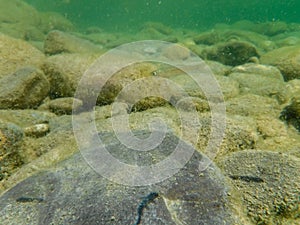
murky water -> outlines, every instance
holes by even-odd
[[[207,0],[128,0],[125,1],[121,0],[90,0],[86,1],[74,0],[56,0],[52,1],[34,0],[26,0],[39,9],[45,11],[56,11],[64,15],[81,26],[89,26],[96,25],[107,29],[132,31],[137,29],[145,22],[149,21],[162,23],[174,27],[188,28],[197,30],[209,27],[217,23],[233,23],[240,20],[249,20],[255,22],[277,21],[294,22],[300,22],[300,1],[294,0],[281,1],[279,0],[266,0],[262,1],[258,0],[245,1],[233,0],[226,1],[222,0],[211,1]]]

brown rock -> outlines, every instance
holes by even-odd
[[[277,67],[281,72],[284,77],[285,82],[286,81],[298,78],[300,78],[300,46],[291,46],[287,47],[283,47],[269,52],[261,56],[261,63],[266,64],[273,65]]]
[[[23,138],[24,134],[21,128],[16,125],[12,123],[8,123],[1,120],[0,121],[0,180],[1,180],[11,175],[11,174],[15,169],[17,167],[23,164],[23,160],[20,154],[19,149],[19,145]]]
[[[93,53],[102,52],[102,46],[93,44],[93,43],[87,40],[82,39],[70,34],[62,32],[57,30],[52,30],[54,31],[49,32],[44,43],[44,53],[52,55],[57,54],[65,52],[66,53]]]
[[[16,72],[1,79],[0,86],[0,109],[18,109],[33,108],[38,106],[44,98],[48,95],[50,87],[49,83],[42,71],[32,67],[28,67],[20,69]]]
[[[82,106],[82,102],[81,100],[70,97],[69,98],[65,97],[67,98],[58,98],[50,101],[44,104],[39,107],[39,110],[48,110],[58,115],[71,115],[72,113],[73,107],[76,111]]]
[[[248,73],[232,73],[228,76],[232,79],[236,80],[239,84],[240,89],[241,93],[250,93],[266,97],[270,97],[275,99],[281,104],[287,101],[287,94],[285,84],[283,81],[276,78],[269,77],[265,76],[261,76],[260,74]]]
[[[75,91],[80,80],[84,73],[87,69],[97,57],[97,55],[85,54],[59,54],[61,55],[56,55],[48,57],[44,64],[43,63],[42,69],[50,83],[50,98],[66,97],[70,97],[74,96]]]
[[[245,73],[256,74],[260,76],[264,76],[265,77],[279,79],[277,80],[283,81],[283,77],[279,69],[273,66],[260,64],[252,63],[249,63],[241,65],[235,67],[231,69],[231,73],[237,72],[238,73]]]
[[[0,78],[8,74],[15,72],[16,70],[25,66],[34,66],[38,68],[41,66],[45,58],[44,54],[37,49],[26,42],[21,40],[15,39],[6,35],[0,33]]]
[[[218,45],[214,48],[208,49],[207,55],[207,59],[211,60],[218,61],[226,65],[234,66],[243,64],[249,61],[250,58],[254,56],[259,57],[256,47],[250,43],[249,42],[232,40],[226,43],[223,43]]]
[[[171,45],[163,50],[165,51],[161,54],[168,58],[172,60],[183,60],[187,59],[190,55],[190,51],[186,48],[183,47],[179,45],[173,44],[175,45]]]

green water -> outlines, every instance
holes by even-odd
[[[98,26],[107,30],[115,30],[130,31],[138,29],[144,23],[148,21],[160,22],[169,26],[199,30],[206,29],[218,23],[224,23],[229,24],[241,20],[249,20],[255,22],[277,21],[292,22],[300,22],[300,1],[294,0],[288,0],[284,1],[276,0],[255,0],[249,1],[231,0],[227,1],[223,0],[144,0],[88,0],[84,1],[78,0],[55,0],[51,1],[37,0],[27,0],[27,2],[33,5],[38,9],[44,11],[56,11],[62,14],[81,27]]]

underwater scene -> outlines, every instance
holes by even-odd
[[[300,0],[255,0],[249,1],[225,0],[89,0],[85,1],[73,0],[0,0],[0,225],[179,225],[300,225]]]

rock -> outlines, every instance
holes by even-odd
[[[2,6],[0,12],[0,20],[1,22],[12,23],[25,22],[31,24],[36,24],[38,20],[38,13],[33,7],[26,3],[22,1],[13,0],[8,2],[3,0],[0,1],[0,2]]]
[[[23,1],[14,0],[10,1],[1,0],[0,3],[1,7],[0,12],[0,22],[1,24],[0,31],[8,34],[17,38],[22,38],[25,36],[26,30],[30,27],[34,28],[32,27],[38,26],[39,20],[39,15],[37,11],[31,6]],[[1,40],[0,43],[2,42]]]
[[[36,124],[32,126],[28,127],[27,126],[24,130],[25,135],[28,136],[38,138],[46,135],[49,131],[49,125],[45,123],[41,124]]]
[[[83,104],[81,100],[70,97],[65,97],[67,98],[58,98],[47,102],[39,107],[39,110],[49,110],[49,111],[54,113],[57,115],[62,115],[67,114],[65,115],[70,115],[72,114],[72,110],[78,111],[79,108],[82,107]]]
[[[190,57],[190,50],[189,50],[186,48],[182,47],[179,45],[173,44],[175,45],[170,45],[169,47],[165,48],[163,52],[162,51],[162,55],[168,58],[168,59],[175,60],[185,60]]]
[[[209,50],[207,50],[206,57],[207,59],[211,60],[218,61],[226,65],[235,66],[243,64],[247,62],[250,58],[254,56],[259,57],[256,47],[248,42],[240,41],[232,40],[234,41],[228,41],[230,42],[220,44]]]
[[[199,153],[195,152],[191,159],[184,168],[172,177],[159,183],[146,186],[138,186],[134,187],[113,183],[93,171],[82,158],[80,152],[55,167],[55,172],[51,169],[37,174],[21,182],[0,197],[0,223],[5,224],[57,224],[61,223],[68,224],[133,224],[137,222],[138,212],[141,208],[141,223],[146,224],[175,224],[179,223],[186,224],[232,224],[236,222],[228,205],[227,186],[217,168],[212,164],[204,171],[199,172],[199,161],[203,156]],[[123,145],[110,133],[102,133],[101,137],[107,144],[108,150],[114,155],[128,163],[132,162],[130,150]],[[161,158],[160,153],[155,150],[164,149],[164,155],[171,151],[179,140],[169,132],[161,146],[154,149],[154,155],[146,153]],[[145,165],[152,162],[151,158],[142,157],[138,163]],[[149,133],[140,131],[135,134],[140,138],[148,137]],[[152,195],[153,201],[149,201]]]
[[[37,124],[49,123],[50,120],[56,116],[55,114],[48,112],[44,112],[36,110],[29,109],[25,109],[23,110],[0,110],[0,118],[4,121],[8,122],[13,123],[22,128],[24,128]]]
[[[209,66],[211,70],[214,75],[225,76],[227,76],[230,72],[232,67],[231,66],[227,66],[215,61],[211,61],[208,60],[204,62]]]
[[[267,65],[258,64],[252,63],[248,63],[246,64],[240,65],[235,67],[231,69],[231,73],[244,73],[257,74],[260,76],[277,79],[281,81],[283,81],[283,77],[279,69],[273,66]]]
[[[0,180],[6,179],[7,177],[11,175],[14,170],[18,167],[23,164],[23,160],[20,154],[19,149],[20,142],[22,141],[24,134],[21,128],[16,125],[12,123],[8,123],[1,120],[0,121]]]
[[[197,36],[194,37],[194,41],[199,45],[208,45],[213,46],[211,45],[216,45],[232,41],[238,41],[250,43],[254,45],[260,51],[269,51],[275,48],[276,46],[274,42],[270,40],[267,36],[254,32],[249,29],[235,29],[235,26],[227,26],[225,27],[217,27],[211,31],[202,33]]]
[[[120,38],[117,34],[111,33],[107,33],[102,31],[90,33],[88,30],[87,33],[83,38],[84,38],[91,41],[92,42],[106,47],[109,49],[108,45],[109,46],[112,42],[113,44],[111,45],[115,45],[117,46],[116,42],[118,42]]]
[[[59,54],[61,55],[56,55],[48,57],[44,64],[43,63],[42,69],[50,83],[50,97],[53,98],[66,97],[70,97],[74,96],[78,83],[86,70],[94,61],[97,57],[97,55],[85,54]]]
[[[190,97],[184,100],[181,100],[176,106],[178,109],[190,112],[192,112],[196,110],[198,112],[208,112],[210,109],[208,102],[206,100],[195,97]]]
[[[285,121],[289,124],[293,126],[300,132],[300,101],[299,94],[297,98],[293,98],[291,103],[287,106],[284,108],[280,114],[280,119],[281,119]]]
[[[283,81],[278,79],[279,78],[275,78],[264,76],[259,75],[261,74],[247,73],[240,73],[234,72],[229,75],[230,78],[235,80],[238,81],[241,93],[246,94],[246,93],[250,93],[262,96],[274,98],[275,99],[281,104],[287,101],[287,94],[285,84]]]
[[[255,117],[263,115],[266,115],[272,118],[277,118],[280,113],[280,107],[277,100],[267,97],[265,97],[257,95],[250,94],[246,94],[235,98],[229,99],[226,103],[226,110],[228,114],[235,115],[250,116]]]
[[[145,39],[152,40],[150,39],[157,40],[164,40],[167,36],[163,34],[154,28],[152,27],[145,27],[139,31],[138,36]]]
[[[218,163],[222,169],[229,177],[236,188],[235,192],[239,192],[246,206],[248,216],[250,216],[255,224],[289,224],[285,221],[298,218],[299,211],[300,178],[298,174],[300,169],[300,159],[289,155],[276,152],[253,150],[245,150],[239,152],[233,153],[227,156]]]
[[[146,97],[133,104],[132,103],[132,107],[130,111],[131,112],[143,111],[149,109],[153,108],[158,107],[164,106],[168,104],[168,101],[162,98],[156,97]],[[129,99],[131,100],[133,99],[129,97],[132,95],[130,95],[125,97],[122,96],[122,100],[127,101],[125,102],[130,102]]]
[[[37,107],[48,94],[50,87],[49,83],[42,71],[32,67],[27,67],[21,69],[14,73],[1,79],[0,86],[0,109],[21,109],[32,108]]]
[[[272,21],[261,23],[254,23],[250,21],[244,20],[236,22],[232,26],[233,28],[238,29],[252,31],[261,34],[269,36],[273,36],[275,35],[284,33],[288,31],[289,30],[289,26],[285,22],[279,21]]]
[[[263,34],[269,36],[275,36],[273,35],[284,33],[288,31],[288,26],[285,22],[279,21],[273,21],[271,22],[261,23],[256,26],[255,32]]]
[[[300,47],[298,46],[289,46],[287,47],[283,47],[269,52],[261,56],[261,63],[276,66],[281,72],[283,76],[285,81],[288,81],[293,79],[300,78]]]
[[[190,77],[185,74],[179,74],[179,75],[172,77],[169,78],[177,84],[191,97],[195,97],[203,99],[206,99],[205,93],[204,93],[199,85]],[[239,93],[239,83],[234,80],[227,77],[221,76],[215,76],[216,79],[218,83],[223,94],[224,99],[212,99],[212,101],[217,102],[221,102],[225,99],[228,99],[237,96]]]
[[[219,149],[217,153],[216,158],[221,158],[225,155],[231,152],[238,151],[246,149],[254,149],[256,145],[257,139],[258,141],[257,127],[254,119],[250,117],[240,116],[227,116],[226,121],[226,127],[225,134]],[[199,134],[198,138],[197,149],[206,154],[211,154],[206,150],[207,146],[210,136],[207,134],[211,133],[211,120],[209,112],[208,114],[201,114],[200,122],[201,126],[199,130]]]
[[[170,99],[165,99],[161,98],[162,94],[171,96],[174,91],[170,88],[168,84],[168,80],[163,79],[159,76],[153,76],[153,72],[158,70],[158,68],[156,64],[146,62],[129,66],[122,69],[111,77],[105,84],[99,94],[97,101],[97,105],[103,105],[110,104],[115,101],[116,96],[121,101],[123,101],[130,105],[131,108],[136,103],[135,108],[144,110],[150,107],[151,108],[163,105]],[[144,98],[152,96],[154,97],[148,98]],[[97,82],[101,82],[99,79]]]
[[[274,118],[270,118],[266,116],[261,116],[263,117],[258,117],[256,121],[257,123],[258,131],[260,134],[264,139],[270,137],[280,137],[284,136],[286,137],[288,135],[285,124],[281,121],[278,119]]]
[[[289,96],[292,100],[292,98],[298,98],[296,97],[300,96],[300,79],[296,79],[288,81],[286,86],[287,90],[288,94],[289,92]]]
[[[15,0],[7,1],[1,0],[0,3],[1,7],[0,12],[0,32],[7,34],[10,36],[21,39],[35,41],[40,41],[44,40],[45,34],[51,30],[56,29],[63,31],[70,31],[75,29],[71,22],[66,19],[65,17],[57,13],[52,13],[47,12],[43,13],[39,12],[34,8],[30,5],[23,1]]]
[[[18,69],[27,66],[34,66],[38,68],[41,66],[45,58],[42,52],[32,46],[26,42],[21,40],[15,39],[0,33],[0,50],[1,48],[0,55],[0,78],[1,78],[16,71]]]
[[[211,31],[209,32],[204,32],[193,38],[196,44],[212,45],[216,44],[221,41],[220,33],[216,31]]]
[[[162,34],[166,35],[170,35],[173,31],[171,28],[161,23],[155,22],[148,22],[143,25],[142,29],[150,29],[148,28],[154,29],[161,33]]]
[[[58,30],[66,32],[75,31],[76,29],[75,27],[70,20],[69,20],[64,16],[61,14],[54,12],[39,12],[40,16],[40,29],[42,29],[44,33],[48,33],[50,31],[54,30]]]
[[[281,47],[290,46],[299,46],[300,44],[300,39],[299,34],[296,36],[291,36],[290,32],[288,37],[281,38],[275,41],[277,45],[277,46]]]
[[[86,34],[92,34],[99,33],[99,34],[103,32],[103,29],[101,27],[95,26],[89,26],[91,27],[87,27],[85,31]]]
[[[221,76],[215,76],[217,80],[219,85],[220,85],[221,90],[225,100],[227,100],[231,98],[237,97],[240,93],[240,89],[239,84],[236,80],[229,78],[231,77]]]
[[[44,45],[44,52],[47,54],[52,55],[62,53],[100,53],[104,50],[102,50],[102,46],[98,45],[96,45],[87,40],[81,39],[73,35],[56,30],[52,30],[54,31],[49,32],[45,40]]]

